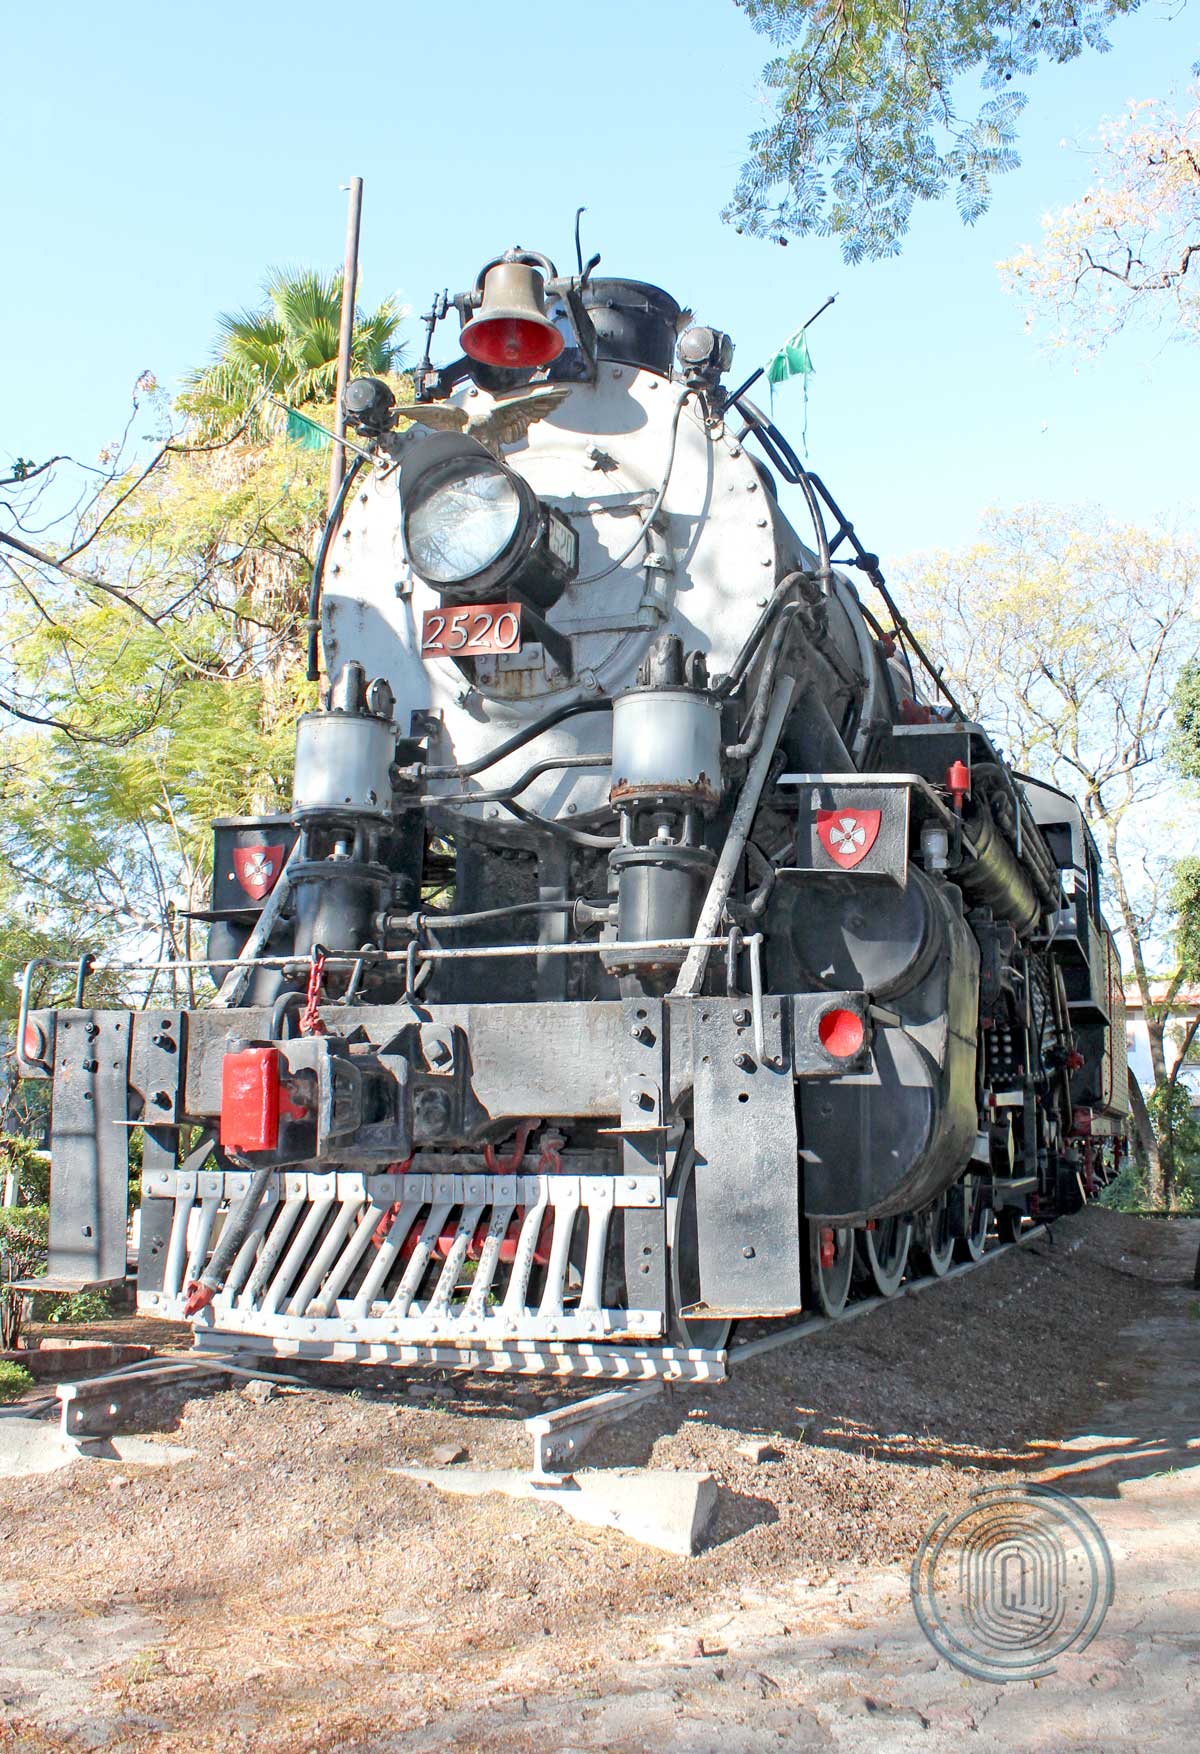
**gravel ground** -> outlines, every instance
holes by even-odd
[[[375,1747],[371,1737],[429,1726],[429,1746],[442,1746],[436,1723],[555,1683],[602,1692],[605,1671],[750,1604],[766,1589],[793,1602],[800,1625],[834,1579],[851,1591],[882,1567],[908,1562],[930,1521],[978,1488],[1029,1469],[1121,1384],[1114,1330],[1157,1309],[1166,1225],[1093,1210],[969,1275],[757,1360],[723,1387],[675,1390],[589,1450],[587,1463],[709,1469],[721,1490],[715,1545],[691,1561],[653,1552],[524,1500],[450,1498],[384,1471],[402,1460],[431,1466],[438,1445],[463,1445],[474,1467],[528,1467],[524,1415],[562,1399],[561,1390],[475,1378],[435,1383],[368,1373],[326,1378],[358,1387],[285,1391],[260,1407],[235,1390],[190,1402],[166,1440],[193,1448],[195,1460],[159,1470],[92,1462],[49,1476],[0,1482],[0,1748],[24,1753],[80,1745],[159,1753],[250,1746],[279,1753]],[[780,1459],[755,1465],[736,1452],[748,1436],[772,1439]]]

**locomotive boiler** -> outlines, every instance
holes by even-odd
[[[1052,1216],[1083,1201],[1120,1152],[1127,1103],[1120,967],[1100,910],[1097,850],[1073,801],[1013,770],[946,692],[849,521],[745,389],[728,388],[733,343],[652,284],[558,272],[545,256],[511,249],[426,320],[461,322],[461,358],[436,368],[428,346],[407,406],[379,379],[351,381],[344,406],[358,448],[314,563],[310,661],[328,678],[320,709],[299,720],[291,813],[217,822],[208,956],[216,996],[195,1008],[89,1009],[82,973],[71,1005],[34,1005],[36,970],[26,973],[18,1046],[23,1073],[53,1079],[51,1277],[64,1285],[108,1283],[126,1272],[129,1133],[145,1139],[136,1264],[141,1311],[194,1323],[199,1344],[268,1354],[596,1375],[719,1375],[732,1322],[842,1309],[856,1280],[890,1296],[914,1261],[937,1274],[1033,1215]],[[804,540],[781,510],[780,483],[798,490]]]

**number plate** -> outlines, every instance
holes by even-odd
[[[522,604],[512,603],[478,604],[425,612],[423,617],[421,649],[423,655],[469,656],[520,651],[522,646]]]

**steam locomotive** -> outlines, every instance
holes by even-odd
[[[435,301],[410,404],[372,377],[350,382],[343,401],[356,452],[314,561],[310,664],[330,678],[320,709],[299,720],[291,813],[217,822],[208,955],[216,997],[198,1008],[89,1009],[83,968],[71,1006],[36,1008],[38,969],[26,971],[17,1044],[23,1075],[53,1079],[51,1283],[102,1285],[126,1273],[129,1136],[145,1139],[137,1242],[139,1310],[194,1323],[199,1346],[319,1358],[599,1376],[719,1376],[731,1323],[816,1309],[837,1316],[856,1283],[890,1296],[915,1264],[939,1274],[1027,1220],[1077,1208],[1121,1152],[1128,1098],[1120,965],[1099,905],[1099,857],[1079,808],[1062,792],[1017,773],[947,692],[852,524],[743,386],[728,389],[733,343],[650,284],[559,272],[545,256],[515,248],[486,264],[467,293]],[[452,312],[461,322],[461,358],[435,367],[431,341]],[[779,482],[800,490],[811,546],[780,510]],[[859,598],[855,572],[877,593],[881,619]]]

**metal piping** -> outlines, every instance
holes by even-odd
[[[757,750],[752,760],[707,894],[698,919],[692,946],[682,966],[673,991],[678,997],[698,993],[703,981],[714,934],[720,920],[745,846],[771,761],[797,686],[796,678],[786,674],[778,678],[771,696]]]
[[[471,762],[453,765],[423,767],[419,765],[405,771],[406,777],[427,781],[437,779],[467,779],[502,760],[544,732],[573,717],[590,712],[612,711],[612,698],[603,697],[598,699],[571,702],[553,710]]]
[[[357,457],[342,480],[325,524],[314,560],[309,595],[308,615],[306,623],[308,637],[307,652],[307,681],[317,681],[319,677],[318,642],[321,622],[320,610],[324,569],[330,543],[341,518],[350,489],[363,466],[364,459]]]

